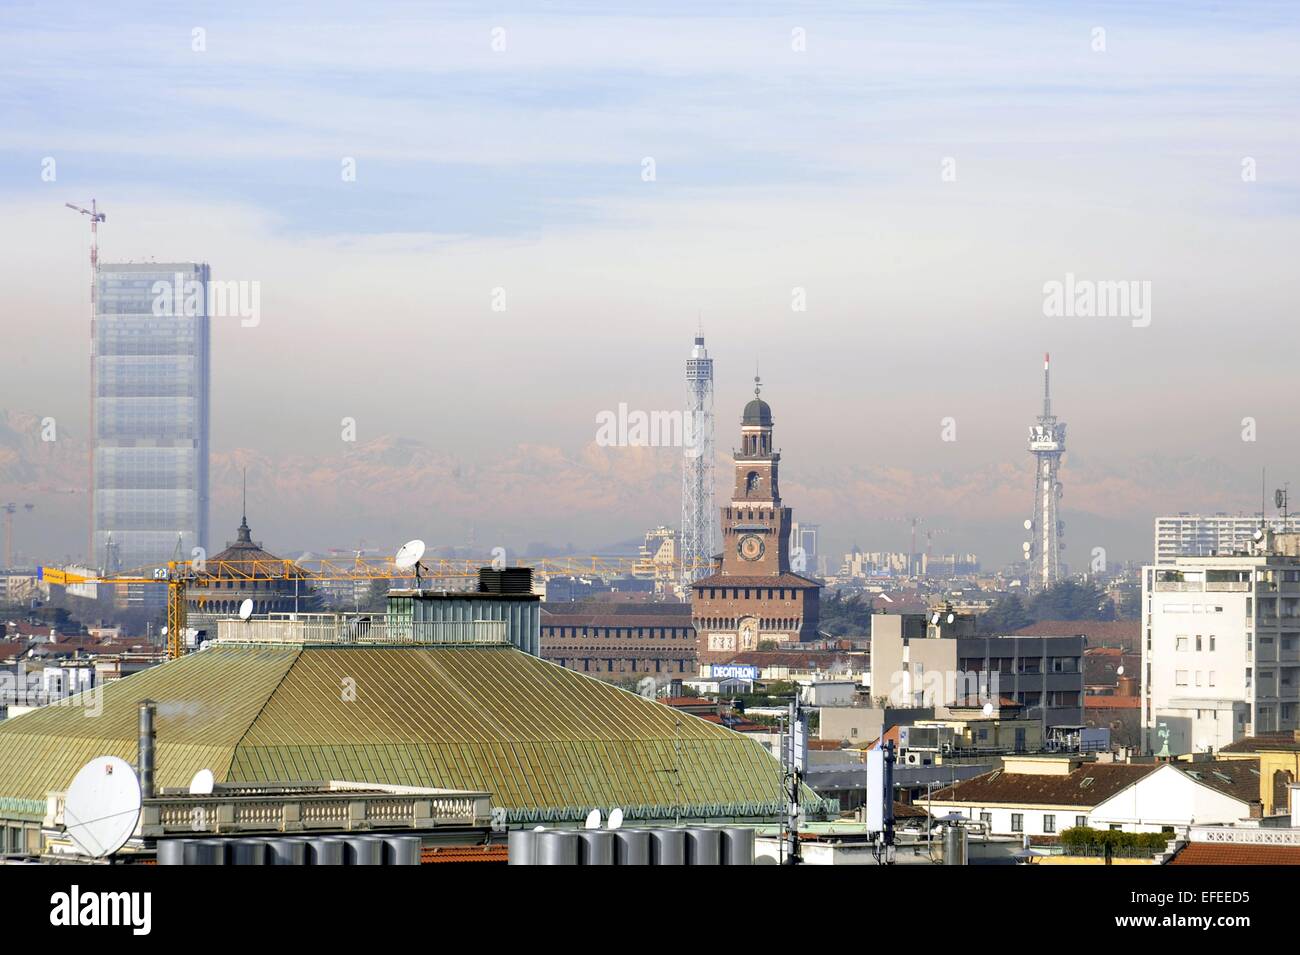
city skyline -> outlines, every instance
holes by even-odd
[[[1072,446],[1064,467],[1070,567],[1099,546],[1115,559],[1148,560],[1151,519],[1164,512],[1254,511],[1261,468],[1283,480],[1296,470],[1298,416],[1286,400],[1287,307],[1298,283],[1284,250],[1295,241],[1296,158],[1288,7],[1253,3],[1249,20],[1193,4],[1177,24],[1156,23],[1152,8],[1103,3],[1089,17],[1054,7],[1014,15],[1001,3],[911,8],[718,11],[531,16],[527,4],[486,19],[454,5],[403,30],[324,11],[303,34],[288,15],[258,22],[179,11],[148,22],[89,9],[51,45],[33,7],[8,7],[0,47],[24,104],[0,137],[2,260],[23,265],[8,281],[14,314],[40,316],[7,329],[19,361],[0,389],[0,409],[57,421],[66,440],[85,435],[85,229],[60,206],[97,198],[110,215],[99,235],[104,261],[206,260],[224,280],[259,284],[260,321],[213,320],[213,522],[232,524],[231,472],[251,460],[253,493],[267,471],[267,541],[316,548],[404,533],[363,499],[372,490],[427,486],[452,473],[480,475],[482,492],[424,520],[429,539],[601,546],[680,519],[673,450],[599,447],[595,416],[623,405],[646,411],[680,408],[680,342],[701,322],[717,357],[716,410],[721,426],[743,401],[755,360],[780,401],[784,446],[801,463],[786,478],[806,517],[825,525],[825,552],[905,547],[904,517],[919,513],[947,531],[942,549],[976,551],[990,567],[1019,557],[1030,481],[1022,444],[1039,352],[1058,355],[1057,396],[1070,411]],[[1148,319],[1045,315],[1048,284],[1151,282]],[[26,433],[6,441],[0,488],[39,498],[41,459],[26,457]],[[123,106],[165,77],[160,110],[185,116],[169,136],[153,135]],[[48,496],[31,518],[60,554],[78,549]],[[76,62],[92,48],[110,80],[87,87]],[[512,509],[510,494],[535,476],[536,508]],[[341,440],[343,418],[356,421],[356,443]],[[1105,25],[1105,51],[1095,51],[1094,20]],[[955,418],[956,441],[942,440],[944,419]],[[855,53],[883,37],[875,60]],[[1228,391],[1180,386],[1210,380]],[[436,413],[471,404],[475,415]],[[398,401],[398,382],[420,397]]]

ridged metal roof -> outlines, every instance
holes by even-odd
[[[683,818],[775,816],[783,805],[780,765],[752,739],[510,648],[417,647],[271,648],[219,645],[103,686],[101,715],[75,705],[52,706],[0,723],[0,807],[24,804],[32,815],[43,811],[46,791],[63,789],[80,766],[97,755],[112,754],[133,762],[136,754],[136,704],[146,698],[158,701],[157,785],[184,786],[199,768],[210,768],[219,781],[349,780],[483,790],[515,820],[580,818],[593,808],[623,807],[630,818],[670,818],[679,810]]]

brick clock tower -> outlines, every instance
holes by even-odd
[[[760,396],[760,381],[755,378],[755,397],[744,408],[741,426],[741,448],[734,452],[735,481],[729,504],[721,509],[723,548],[718,572],[693,583],[692,616],[699,641],[699,658],[702,663],[721,662],[740,652],[756,650],[762,641],[789,643],[817,638],[820,583],[792,571],[790,547],[792,509],[781,504],[778,477],[780,458],[772,443],[773,420],[770,407]]]

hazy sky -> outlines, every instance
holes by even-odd
[[[432,542],[559,542],[594,548],[679,519],[678,453],[595,446],[595,416],[604,409],[680,407],[682,366],[700,318],[716,363],[720,449],[729,451],[757,362],[776,416],[785,496],[800,518],[822,523],[829,548],[904,549],[906,514],[921,514],[939,531],[935,550],[978,550],[988,567],[1015,558],[1034,490],[1025,434],[1039,407],[1042,352],[1053,352],[1056,412],[1070,425],[1063,504],[1072,563],[1099,545],[1114,559],[1148,559],[1155,512],[1256,508],[1261,466],[1275,483],[1300,472],[1294,362],[1300,165],[1300,14],[1291,3],[1152,3],[502,4],[485,16],[477,4],[29,4],[8,2],[0,12],[0,274],[4,290],[0,409],[57,417],[68,436],[86,435],[88,228],[63,202],[103,205],[102,259],[207,260],[217,278],[260,283],[261,324],[213,321],[214,531],[223,538],[237,520],[236,466],[246,461],[267,544],[321,547],[422,535]],[[1044,316],[1044,285],[1070,273],[1082,280],[1150,282],[1151,318]],[[48,501],[38,510],[53,548],[77,547],[75,505]],[[0,494],[24,494],[21,453],[0,469]],[[357,443],[342,441],[342,418],[357,420]],[[1242,441],[1242,418],[1256,418],[1258,440]],[[955,418],[957,441],[940,440],[943,418]]]

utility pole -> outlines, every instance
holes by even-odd
[[[94,432],[94,406],[96,390],[95,362],[98,250],[97,237],[98,223],[106,221],[106,214],[98,210],[97,201],[93,198],[89,209],[65,202],[65,206],[89,218],[91,231],[90,260],[91,271],[90,282],[90,384],[90,443],[89,454],[90,480],[89,484],[90,494],[89,535],[87,551],[87,561],[93,563],[95,555],[94,528],[95,497],[94,488],[94,448],[96,436]]]

